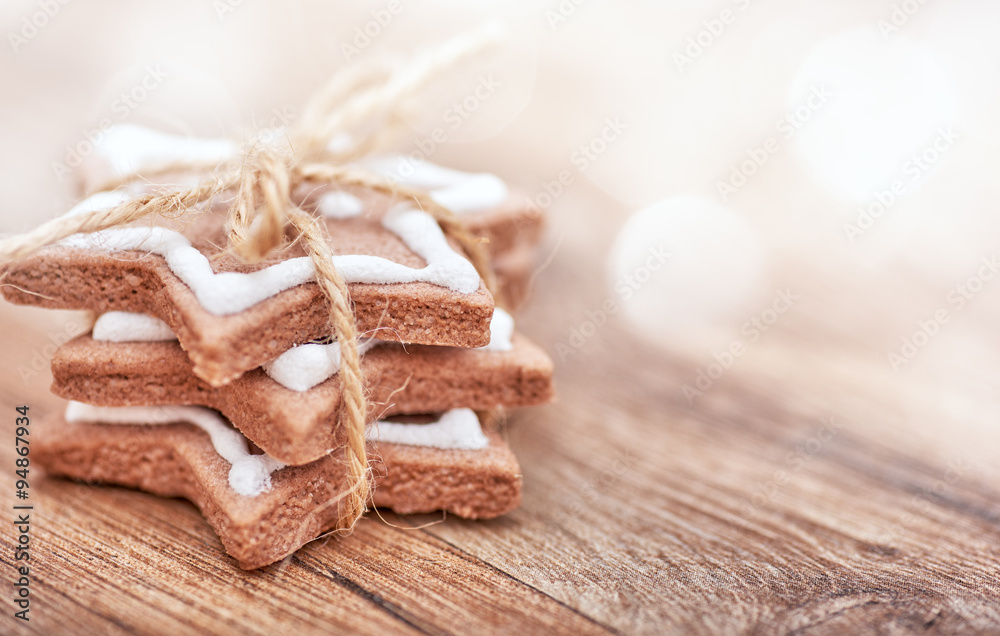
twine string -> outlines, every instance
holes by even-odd
[[[491,291],[495,280],[481,241],[468,232],[453,214],[427,195],[346,163],[382,148],[399,128],[406,100],[437,77],[466,58],[501,40],[504,34],[496,26],[487,26],[417,55],[408,64],[377,58],[341,71],[306,104],[299,119],[288,132],[291,151],[251,144],[239,159],[211,168],[197,161],[175,163],[144,174],[209,170],[207,175],[193,188],[142,193],[117,207],[56,218],[24,234],[7,237],[0,241],[0,265],[20,259],[75,234],[97,232],[156,216],[167,218],[204,214],[217,196],[236,190],[228,211],[228,248],[246,263],[260,262],[285,242],[285,228],[293,227],[315,269],[315,278],[329,304],[329,322],[341,350],[340,380],[344,398],[340,424],[346,430],[345,463],[345,492],[335,501],[339,507],[336,530],[347,534],[365,511],[372,487],[365,437],[367,406],[357,346],[357,329],[347,284],[333,265],[334,252],[322,222],[293,203],[292,194],[298,186],[312,182],[369,188],[393,197],[406,197],[438,221],[444,233],[460,244]],[[126,186],[142,176],[132,173],[111,186]]]

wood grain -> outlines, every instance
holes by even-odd
[[[997,347],[975,358],[956,357],[966,339],[997,344],[991,330],[1000,307],[984,295],[977,309],[902,374],[889,371],[883,354],[940,290],[887,274],[887,286],[909,285],[905,298],[879,323],[844,310],[844,289],[823,273],[799,269],[786,283],[812,293],[693,405],[679,390],[710,357],[672,354],[635,339],[616,316],[557,368],[558,403],[513,415],[506,432],[524,470],[524,506],[501,520],[472,522],[434,515],[368,517],[348,539],[317,540],[286,561],[258,572],[241,572],[191,505],[128,491],[32,477],[33,539],[31,624],[12,620],[9,599],[0,622],[4,633],[249,633],[349,631],[363,633],[830,633],[984,633],[1000,631],[1000,514]],[[587,265],[581,249],[567,246],[537,282],[536,299],[520,324],[550,350],[605,294],[598,264]],[[4,305],[0,310],[0,344],[7,364],[0,370],[1,414],[10,441],[14,404],[29,403],[35,417],[60,405],[47,391],[45,372],[23,382],[17,371],[70,317]],[[0,444],[0,487],[13,502],[13,446]],[[852,302],[878,312],[879,284],[857,289]],[[0,534],[2,567],[10,574],[13,532]],[[576,244],[600,245],[601,226]]]

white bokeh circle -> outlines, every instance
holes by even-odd
[[[627,322],[644,338],[653,334],[668,346],[681,347],[691,341],[713,336],[752,316],[764,283],[765,260],[761,242],[753,226],[740,214],[709,199],[693,195],[683,195],[666,199],[633,214],[618,234],[607,260],[607,272],[616,297],[621,302]],[[666,260],[657,266],[660,254],[667,254]]]
[[[931,51],[913,43],[901,35],[885,40],[876,28],[868,26],[842,32],[818,44],[803,61],[791,85],[786,103],[790,110],[802,104],[817,86],[834,93],[823,112],[798,130],[793,140],[794,149],[814,181],[839,199],[853,203],[866,202],[877,191],[885,188],[902,174],[910,157],[932,141],[940,127],[950,125],[955,118],[956,98],[944,67]]]

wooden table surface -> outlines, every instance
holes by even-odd
[[[908,367],[893,374],[884,354],[943,293],[902,273],[851,285],[851,272],[834,275],[818,267],[795,266],[776,284],[797,290],[804,298],[703,395],[690,404],[680,390],[710,358],[679,355],[637,339],[616,315],[557,367],[558,403],[513,414],[505,431],[524,468],[524,506],[498,521],[473,522],[436,515],[367,517],[349,538],[317,540],[283,562],[256,572],[239,571],[193,505],[118,488],[101,488],[31,475],[31,622],[15,621],[8,586],[0,631],[7,633],[300,633],[342,631],[369,633],[598,633],[743,632],[852,633],[863,625],[883,631],[947,633],[1000,631],[1000,438],[996,322],[1000,293],[984,293]],[[550,350],[609,296],[600,261],[588,256],[607,249],[607,227],[574,228],[557,214],[550,246],[563,239],[519,324]],[[75,315],[0,305],[0,389],[7,442],[0,445],[0,482],[9,513],[14,503],[14,404],[29,404],[33,418],[62,406],[48,391],[48,371],[28,371]],[[11,576],[14,534],[9,525],[0,535],[4,576]]]

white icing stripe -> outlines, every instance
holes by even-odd
[[[230,487],[239,494],[253,497],[271,489],[271,474],[286,465],[266,454],[255,455],[250,453],[247,439],[215,411],[203,407],[180,406],[98,407],[71,400],[64,415],[67,422],[83,422],[104,425],[161,425],[187,422],[199,427],[208,434],[217,453],[231,465],[228,477]],[[458,450],[479,450],[489,446],[489,439],[483,434],[477,415],[470,409],[460,408],[445,412],[437,422],[426,424],[414,424],[378,421],[365,434],[369,441]]]
[[[116,342],[153,341],[164,341],[177,340],[176,336],[167,324],[161,320],[147,314],[113,311],[100,315],[93,326],[92,335],[93,340]]]
[[[513,317],[503,309],[495,306],[490,325],[491,338],[489,344],[479,348],[477,350],[486,351],[507,352],[513,350],[512,337],[515,325]]]
[[[340,351],[339,342],[329,344],[305,344],[296,346],[284,352],[274,360],[263,365],[264,371],[274,380],[288,389],[301,392],[309,390],[340,371]],[[145,314],[122,312],[109,312],[99,317],[95,324],[92,335],[93,340],[120,342],[134,342],[176,340],[176,336],[167,324],[159,319]],[[474,350],[503,352],[512,350],[511,338],[514,328],[514,319],[502,309],[496,307],[490,325],[491,339],[489,344]],[[358,341],[359,356],[385,341],[373,338]]]
[[[207,408],[185,406],[98,407],[78,402],[69,402],[65,417],[68,422],[84,422],[119,425],[159,425],[182,422],[190,422],[208,433],[215,449],[221,457],[231,464],[228,479],[233,490],[242,495],[255,496],[270,489],[272,472],[284,467],[284,464],[267,455],[250,454],[246,438],[217,413]]]
[[[282,291],[315,279],[314,266],[308,257],[293,258],[251,273],[225,272],[215,274],[208,259],[190,244],[187,238],[175,231],[160,227],[129,227],[111,229],[89,234],[76,234],[61,242],[66,245],[83,249],[134,250],[153,252],[163,256],[171,270],[193,291],[203,308],[215,315],[228,315],[238,313]],[[368,255],[339,255],[334,257],[334,265],[348,283],[393,283],[426,282],[447,287],[461,293],[472,293],[479,289],[480,278],[471,263],[452,249],[436,221],[426,213],[403,206],[398,206],[385,215],[382,225],[401,238],[407,246],[427,262],[424,268],[413,268],[379,257]]]
[[[193,160],[205,163],[220,163],[236,157],[239,152],[239,145],[228,139],[192,138],[169,134],[148,128],[131,124],[118,124],[110,127],[102,138],[95,146],[94,155],[105,163],[113,179],[119,179],[133,173],[141,173],[150,169]]]
[[[457,214],[467,214],[481,211],[497,207],[504,203],[508,197],[508,190],[506,184],[500,179],[494,175],[486,173],[479,174],[469,174],[467,178],[460,182],[446,187],[432,190],[429,194],[434,201]]]
[[[446,411],[437,422],[425,424],[402,423],[398,422],[378,421],[366,432],[366,438],[370,441],[446,449],[469,450],[479,450],[489,446],[489,440],[482,431],[478,417],[475,412],[467,408],[460,408]]]
[[[96,193],[85,199],[69,210],[64,216],[67,218],[90,212],[111,209],[127,201],[131,198],[129,194],[122,190],[116,190],[114,191],[104,191]]]
[[[263,368],[270,377],[283,386],[294,391],[306,391],[323,382],[339,372],[341,363],[340,346],[339,341],[328,344],[303,344],[290,349],[271,362],[264,364]],[[358,354],[362,355],[370,349],[383,341],[375,339],[368,339],[358,341]]]
[[[132,124],[118,124],[111,127],[96,145],[94,155],[105,164],[113,179],[119,179],[133,173],[142,173],[162,166],[189,161],[205,163],[220,163],[238,156],[240,146],[231,140],[222,138],[192,138],[174,135]],[[447,168],[425,161],[416,162],[404,156],[391,156],[366,160],[361,165],[398,183],[427,191],[434,200],[458,214],[471,213],[499,206],[508,198],[508,189],[505,183],[494,175],[486,173],[468,173]],[[260,131],[259,139],[271,139],[275,143],[288,143],[282,129]],[[350,139],[340,136],[330,142],[331,151],[343,150]]]
[[[472,213],[496,207],[504,203],[508,197],[508,188],[503,181],[494,175],[486,173],[468,173],[443,167],[427,161],[415,162],[405,156],[392,156],[368,159],[362,162],[362,166],[385,177],[390,180],[412,188],[428,191],[430,195],[436,202],[458,214]]]
[[[325,217],[336,219],[344,219],[359,216],[363,211],[364,207],[362,201],[357,197],[349,193],[341,191],[329,191],[320,196],[317,202],[317,209]]]

